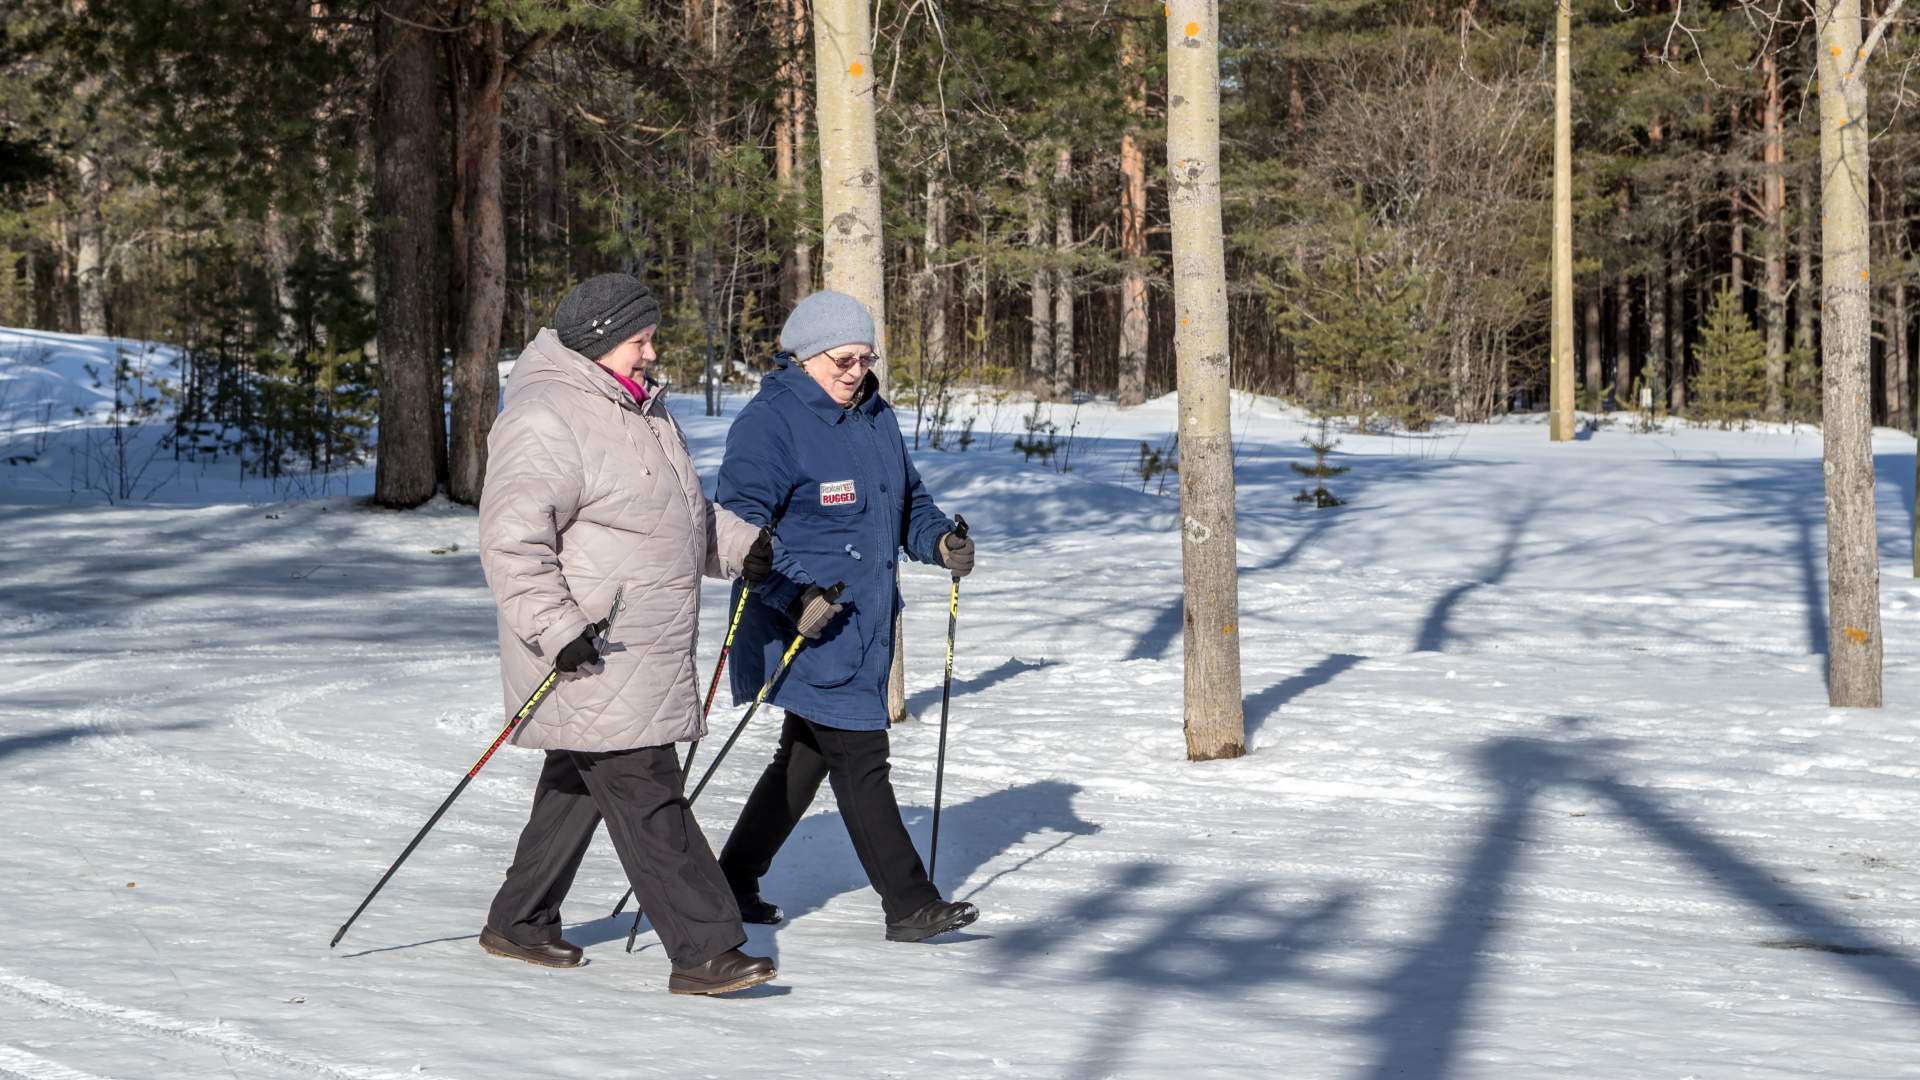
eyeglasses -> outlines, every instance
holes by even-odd
[[[875,354],[871,352],[844,357],[838,357],[831,354],[821,354],[821,357],[830,362],[839,370],[844,372],[857,365],[863,368],[870,369],[881,359]]]

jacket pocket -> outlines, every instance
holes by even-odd
[[[801,680],[817,688],[831,688],[843,685],[852,679],[862,666],[866,651],[865,623],[858,608],[847,606],[827,628],[819,640],[806,643],[794,661],[795,673]]]

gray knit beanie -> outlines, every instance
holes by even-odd
[[[779,346],[801,362],[839,346],[850,344],[874,345],[876,336],[873,319],[866,306],[850,295],[834,291],[821,291],[807,297],[798,303],[787,319],[780,334]]]
[[[645,328],[660,323],[661,306],[643,283],[628,273],[609,273],[594,277],[574,287],[560,301],[554,314],[554,327],[562,344],[590,359],[597,359]]]

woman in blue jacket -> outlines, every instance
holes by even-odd
[[[969,924],[979,915],[973,904],[945,902],[927,876],[900,816],[890,777],[886,688],[894,650],[894,615],[901,606],[894,565],[899,553],[964,575],[972,570],[974,549],[932,501],[906,451],[893,410],[880,395],[872,370],[874,325],[864,304],[845,294],[821,291],[798,303],[781,331],[779,364],[731,426],[719,479],[718,502],[752,523],[773,528],[775,572],[755,587],[737,632],[731,683],[737,704],[753,698],[797,632],[811,637],[768,698],[787,711],[778,750],[750,796],[719,860],[747,922],[778,923],[782,912],[759,896],[758,883],[825,779],[830,781],[855,850],[883,904],[889,940],[918,941]],[[839,581],[846,585],[836,604],[823,591]]]

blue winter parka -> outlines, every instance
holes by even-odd
[[[902,550],[914,560],[939,565],[938,542],[954,525],[929,496],[907,452],[894,411],[878,393],[876,380],[869,374],[861,404],[844,409],[785,353],[730,428],[718,481],[717,502],[753,524],[773,527],[774,571],[757,587],[741,618],[732,655],[730,683],[736,705],[749,703],[778,663],[797,630],[785,611],[810,583],[825,588],[844,581],[843,610],[816,641],[805,644],[767,700],[823,726],[852,730],[878,730],[887,727],[886,685],[894,648],[893,617],[902,604],[896,585],[895,561]],[[737,607],[741,582],[736,582],[730,612]]]

